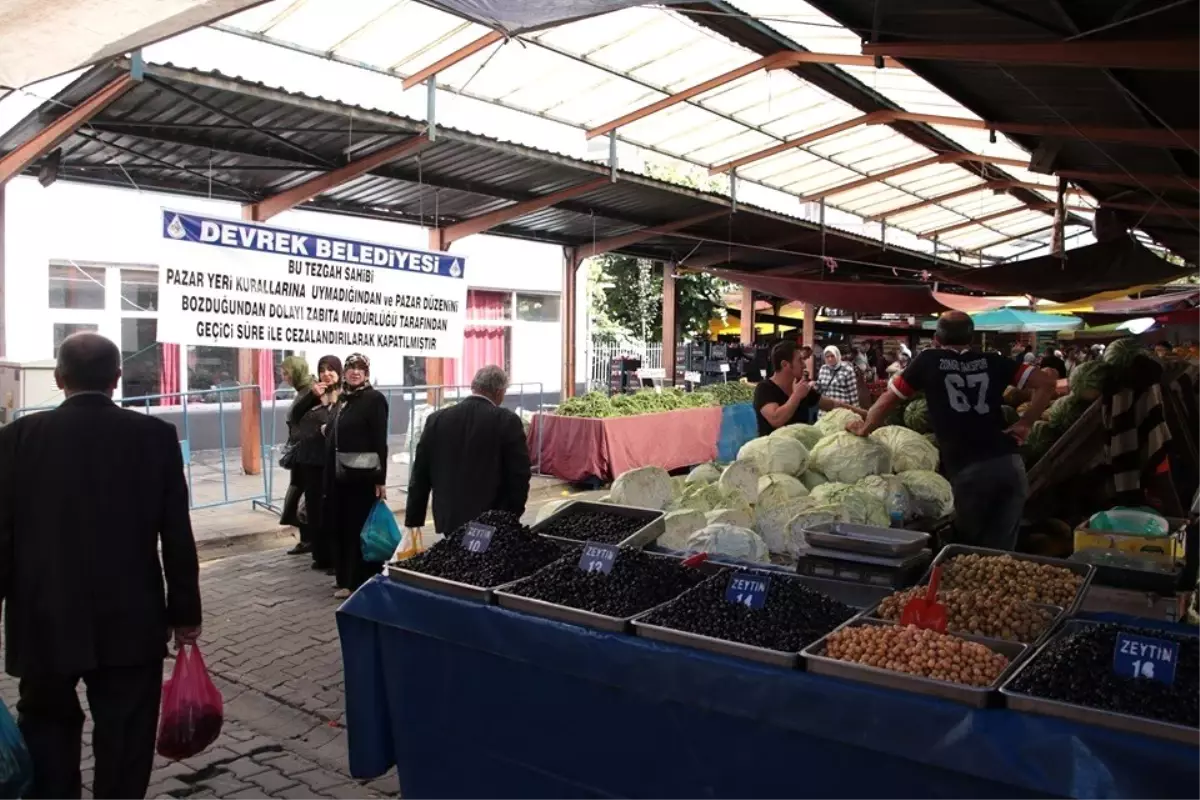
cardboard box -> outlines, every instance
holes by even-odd
[[[1125,534],[1108,531],[1092,530],[1082,525],[1074,531],[1074,551],[1079,552],[1083,550],[1113,550],[1157,563],[1173,563],[1183,561],[1185,548],[1184,529],[1187,521],[1168,517],[1168,533],[1161,536]]]

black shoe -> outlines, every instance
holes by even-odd
[[[312,551],[312,544],[305,542],[300,542],[296,545],[287,551],[287,555],[295,555],[306,554]]]

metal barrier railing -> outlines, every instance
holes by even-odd
[[[190,509],[195,510],[217,507],[242,502],[251,502],[253,506],[269,503],[271,495],[269,448],[264,427],[260,425],[258,446],[263,467],[260,475],[246,475],[238,469],[231,474],[229,460],[241,453],[240,430],[240,410],[243,402],[258,403],[269,413],[273,432],[276,419],[277,400],[273,397],[269,404],[262,404],[260,386],[249,385],[185,392],[154,394],[122,398],[115,401],[121,406],[156,416],[175,425],[178,432],[188,484]],[[196,447],[193,435],[197,426],[205,427],[203,443],[215,443],[218,447]],[[14,410],[13,418],[54,408],[52,404]],[[238,448],[230,448],[227,427],[231,424],[238,440]],[[218,475],[220,491],[216,491]]]

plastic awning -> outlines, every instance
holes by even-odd
[[[662,0],[426,0],[427,4],[509,34],[531,31],[594,16],[629,7],[649,4],[664,5],[670,2]]]
[[[265,0],[54,0],[0,0],[0,84],[0,90],[23,87],[36,82],[121,55],[260,4]]]
[[[770,276],[731,270],[710,269],[705,271],[750,289],[790,300],[802,300],[818,306],[859,313],[936,314],[949,309],[938,301],[929,287],[858,282],[837,282]]]

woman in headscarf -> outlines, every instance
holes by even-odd
[[[850,406],[859,406],[858,380],[853,366],[843,362],[839,347],[830,344],[823,351],[823,363],[818,373],[817,386],[821,395]],[[822,416],[827,412],[823,412],[818,416]]]
[[[300,543],[289,554],[313,553],[313,569],[330,570],[334,563],[334,548],[321,523],[323,502],[326,441],[324,433],[331,411],[339,396],[342,368],[340,360],[330,354],[319,359],[316,379],[309,374],[307,362],[297,355],[285,359],[283,366],[285,377],[297,392],[286,418],[288,429],[288,462],[291,473],[291,484],[303,493],[305,512],[300,525]]]
[[[388,404],[384,395],[373,388],[370,382],[370,363],[368,357],[355,353],[345,360],[341,394],[326,429],[327,449],[326,471],[325,526],[334,545],[337,586],[335,597],[344,599],[380,569],[382,564],[365,562],[362,557],[360,538],[361,531],[376,501],[386,498],[385,486],[388,452]]]

